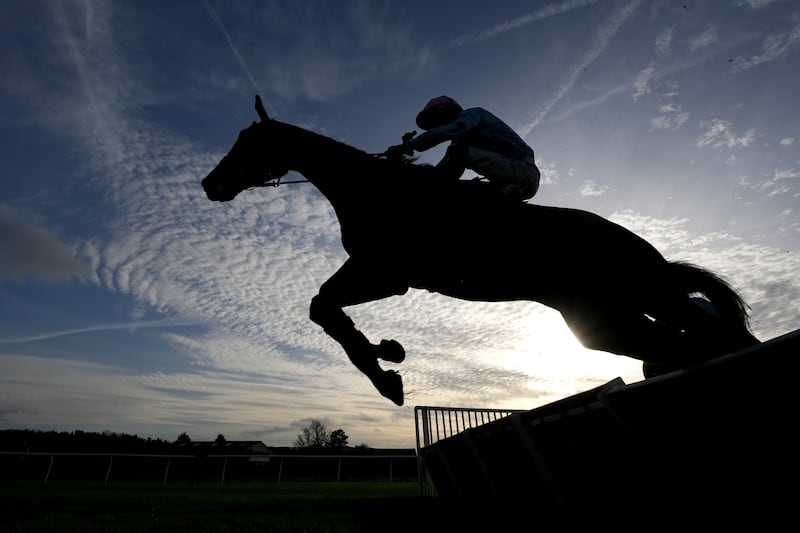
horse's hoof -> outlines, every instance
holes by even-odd
[[[382,395],[390,400],[398,406],[402,406],[404,402],[404,396],[402,380],[401,376],[395,371],[390,370],[384,372],[379,378],[373,381],[373,383]]]
[[[405,351],[401,344],[395,340],[381,340],[379,347],[378,357],[383,360],[395,363],[400,363],[404,361],[405,357]]]

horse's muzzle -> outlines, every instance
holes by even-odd
[[[207,177],[202,180],[201,184],[209,200],[214,201],[225,202],[233,200],[238,193],[225,186],[221,180],[214,176],[213,170]]]

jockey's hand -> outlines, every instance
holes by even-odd
[[[398,145],[394,145],[387,148],[385,154],[388,159],[401,159],[404,154],[409,156],[413,155],[413,149],[406,143]]]

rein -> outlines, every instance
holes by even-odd
[[[300,180],[282,181],[280,177],[274,179],[270,179],[262,183],[247,188],[252,189],[258,187],[277,187],[283,184],[288,184],[309,183],[308,179]],[[381,153],[371,153],[367,155],[369,155],[378,158],[388,158],[386,151]]]
[[[255,185],[250,188],[261,187],[278,187],[279,185],[286,184],[308,183],[310,181],[306,179],[304,180],[300,180],[282,181],[280,177],[278,178],[269,180],[261,184]]]

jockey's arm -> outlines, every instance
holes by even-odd
[[[467,109],[459,115],[457,119],[450,123],[429,130],[415,137],[408,142],[409,147],[416,151],[425,151],[445,141],[451,141],[462,137],[473,131],[480,126],[482,122],[482,118],[480,114],[477,110]]]

